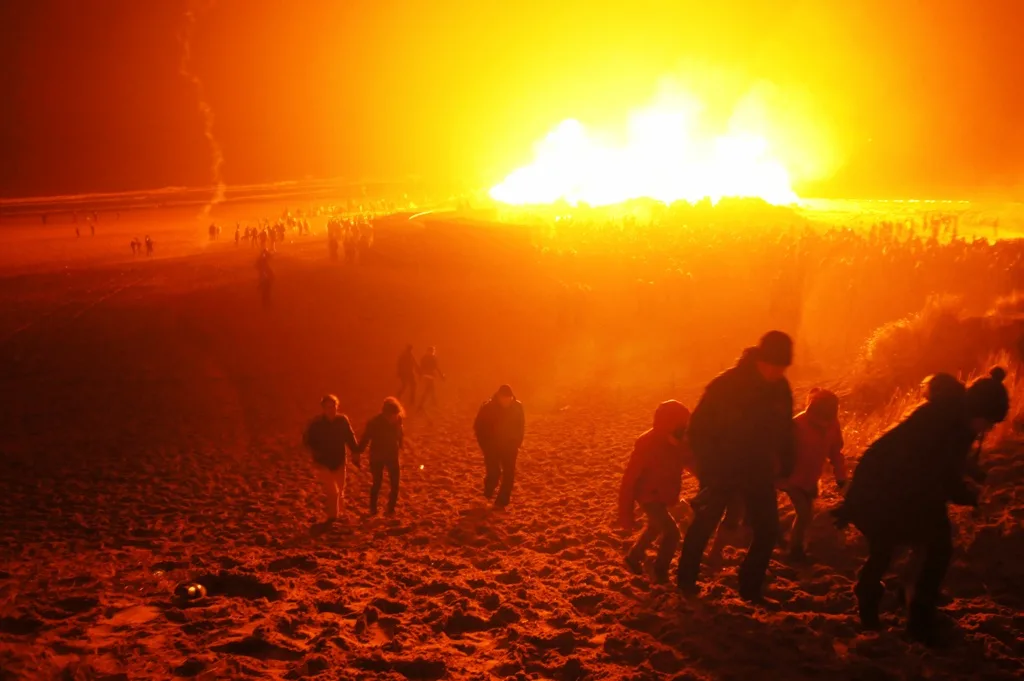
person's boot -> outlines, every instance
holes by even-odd
[[[880,584],[874,585],[866,585],[858,583],[854,590],[858,600],[858,612],[862,626],[866,629],[876,629],[880,628],[879,608],[884,591],[884,587]]]

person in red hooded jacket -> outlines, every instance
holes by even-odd
[[[671,561],[680,540],[679,525],[669,509],[679,503],[683,470],[691,465],[689,448],[685,438],[690,416],[689,410],[678,401],[672,400],[660,404],[655,412],[653,428],[638,437],[624,473],[619,498],[619,522],[628,532],[635,528],[634,508],[638,502],[647,518],[647,526],[626,556],[626,566],[636,574],[642,574],[647,550],[660,536],[660,543],[655,564],[655,574],[658,581],[667,581]]]

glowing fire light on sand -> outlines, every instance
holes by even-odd
[[[790,174],[781,162],[773,157],[768,141],[761,135],[734,129],[723,135],[702,135],[697,131],[696,106],[657,105],[640,111],[630,116],[625,143],[606,142],[594,136],[578,121],[571,119],[562,122],[537,145],[533,162],[515,170],[490,191],[490,196],[501,203],[517,205],[547,204],[562,201],[575,205],[581,202],[594,206],[605,206],[636,198],[649,198],[668,203],[683,200],[693,203],[707,198],[716,203],[723,197],[754,197],[779,206],[799,200],[791,185]]]

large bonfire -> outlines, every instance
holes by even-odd
[[[799,200],[791,185],[791,174],[774,153],[769,140],[760,132],[733,120],[721,134],[709,133],[701,123],[701,104],[693,98],[678,98],[632,112],[623,138],[590,129],[574,118],[561,122],[536,145],[533,162],[516,169],[489,191],[492,198],[503,203],[515,205],[547,204],[562,201],[602,206],[639,198],[650,198],[668,203],[684,200],[692,203],[706,199],[716,202],[725,197],[756,197],[774,205],[787,205]]]

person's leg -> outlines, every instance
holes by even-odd
[[[399,495],[400,475],[400,468],[399,461],[397,458],[388,462],[387,467],[390,487],[389,500],[387,511],[390,514],[394,512],[396,507]]]
[[[858,581],[854,590],[858,600],[859,617],[863,626],[867,628],[877,628],[879,624],[879,607],[884,591],[882,580],[891,562],[894,549],[894,545],[883,537],[865,535],[869,545],[869,557],[860,571]]]
[[[325,499],[325,509],[328,520],[333,520],[338,517],[339,509],[339,497],[334,472],[323,466],[317,466],[316,471],[317,477],[322,487]]]
[[[626,556],[626,563],[634,573],[641,574],[647,551],[656,539],[663,531],[662,523],[665,515],[658,511],[659,504],[644,504],[643,509],[646,519],[646,526]]]
[[[519,453],[515,450],[501,453],[499,463],[500,467],[501,481],[496,500],[496,505],[503,508],[509,504],[514,483],[516,460]]]
[[[338,493],[338,507],[339,513],[344,510],[346,499],[346,484],[347,476],[344,462],[337,470],[333,471],[333,475]]]
[[[501,471],[500,460],[496,452],[489,450],[484,452],[485,471],[484,488],[484,495],[489,500],[493,498],[501,476]]]
[[[779,524],[777,494],[772,481],[768,480],[763,483],[750,486],[743,494],[743,504],[745,508],[745,516],[753,531],[753,539],[739,571],[740,594],[743,599],[758,600],[761,596],[767,569],[778,538]]]
[[[372,478],[372,482],[369,501],[370,511],[371,515],[377,515],[377,504],[379,492],[382,484],[384,467],[383,462],[371,461],[370,466]]]
[[[699,503],[695,510],[695,517],[684,538],[677,571],[677,580],[680,588],[689,589],[695,586],[699,574],[702,558],[708,542],[721,521],[730,497],[730,491],[707,488],[702,492]]]
[[[661,540],[658,550],[655,565],[655,575],[659,582],[666,581],[673,556],[679,544],[680,534],[677,521],[665,506],[659,505],[658,515],[660,515],[659,524],[661,528]]]
[[[807,530],[813,518],[813,507],[814,501],[811,495],[802,490],[796,489],[786,492],[794,507],[796,518],[794,522],[790,539],[790,553],[795,557],[804,557],[806,548],[805,539]]]
[[[923,558],[910,600],[909,607],[908,630],[912,635],[926,642],[930,642],[934,634],[935,615],[941,588],[951,560],[953,549],[950,524],[947,515],[937,518],[926,534],[926,542],[922,547],[914,549],[915,554],[923,550]]]

